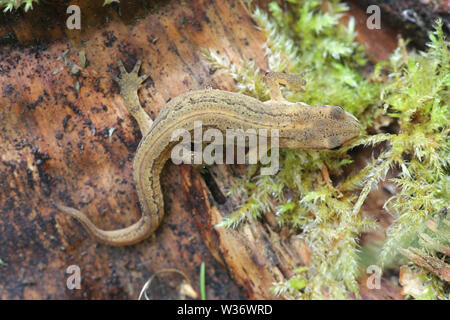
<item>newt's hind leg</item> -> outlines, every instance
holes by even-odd
[[[268,86],[270,91],[271,101],[285,101],[281,93],[280,84],[288,85],[292,89],[297,91],[301,91],[306,83],[303,77],[306,72],[304,72],[301,74],[290,74],[270,71],[264,76],[264,80]]]
[[[128,73],[121,60],[117,59],[118,64],[120,72],[120,78],[114,76],[114,80],[119,84],[120,88],[121,95],[125,102],[126,106],[131,114],[137,121],[143,136],[145,136],[149,131],[153,121],[145,111],[140,104],[137,92],[143,82],[147,79],[149,75],[145,74],[141,76],[138,75],[140,67],[142,63],[142,58],[139,58],[134,67],[132,71]]]

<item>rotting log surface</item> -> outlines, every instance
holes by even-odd
[[[152,73],[139,93],[141,102],[153,119],[167,100],[189,90],[208,87],[235,91],[232,79],[210,68],[200,53],[200,48],[207,48],[239,65],[246,58],[255,60],[257,66],[267,68],[263,46],[265,39],[240,1],[179,1],[146,3],[122,0],[120,4],[106,7],[86,1],[70,2],[82,8],[82,31],[65,28],[66,5],[36,6],[32,12],[4,18],[0,23],[0,143],[1,147],[0,176],[0,257],[0,299],[135,299],[147,279],[155,272],[173,267],[187,274],[198,291],[200,263],[206,262],[207,298],[274,298],[271,288],[273,282],[289,278],[292,269],[308,262],[309,250],[293,235],[277,226],[270,213],[260,222],[251,222],[236,230],[214,229],[215,225],[236,208],[243,199],[227,199],[223,194],[245,170],[238,166],[213,166],[201,175],[197,169],[168,163],[163,171],[162,180],[166,213],[162,225],[151,238],[137,245],[119,248],[96,244],[76,222],[53,208],[52,200],[78,208],[87,214],[95,224],[107,230],[130,225],[141,216],[132,177],[132,160],[141,137],[137,125],[129,116],[112,77],[118,74],[114,57],[121,57],[129,69],[140,55],[144,56],[143,71]],[[372,51],[364,26],[364,13],[352,8],[352,14],[359,15],[359,37],[376,59],[387,55],[395,45],[395,35],[385,30],[377,31],[378,36],[390,40]],[[177,286],[182,279],[178,276],[163,276],[151,288],[152,298],[178,298]],[[82,279],[81,290],[68,290],[66,268],[71,265],[80,265]],[[375,293],[362,289],[364,298],[399,298],[399,288],[383,283],[382,290]],[[81,49],[86,53],[87,65],[74,75],[66,62],[79,64],[78,53]],[[57,59],[69,48],[65,59]]]

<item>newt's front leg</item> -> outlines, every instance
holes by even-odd
[[[280,84],[288,85],[292,89],[297,91],[301,91],[306,83],[303,77],[306,72],[299,74],[290,74],[278,72],[268,71],[264,77],[264,80],[268,86],[270,91],[271,101],[281,102],[286,100],[282,96],[280,86]]]
[[[155,220],[148,212],[144,212],[140,220],[128,227],[118,230],[107,231],[100,229],[94,225],[84,213],[74,208],[68,207],[54,202],[55,207],[77,219],[94,238],[101,242],[117,246],[133,244],[138,242],[148,237],[159,224],[159,219]],[[153,121],[141,106],[137,93],[141,85],[149,75],[138,75],[142,60],[140,57],[130,74],[127,72],[121,60],[117,59],[120,72],[120,78],[114,77],[120,86],[121,94],[130,113],[137,121],[143,136],[146,136],[152,125]]]
[[[137,121],[143,136],[145,136],[149,131],[153,121],[145,111],[140,104],[137,92],[143,82],[147,79],[149,75],[145,74],[141,76],[138,75],[142,62],[142,58],[139,58],[135,65],[133,69],[130,73],[127,72],[125,67],[120,59],[116,59],[118,64],[120,72],[120,78],[114,76],[114,80],[119,84],[120,88],[121,95],[125,102],[126,106],[131,114]]]

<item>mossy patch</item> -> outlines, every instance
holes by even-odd
[[[31,9],[33,9],[33,3],[38,3],[38,0],[0,0],[0,9],[3,9],[3,12],[6,12],[16,10],[21,7],[23,7],[23,10],[26,12]]]

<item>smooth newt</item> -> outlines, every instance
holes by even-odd
[[[69,214],[79,221],[97,241],[116,246],[135,244],[149,237],[161,223],[164,213],[163,197],[160,184],[160,174],[165,163],[169,158],[173,147],[177,142],[171,141],[172,132],[177,129],[194,130],[194,121],[200,120],[204,126],[216,128],[225,133],[226,129],[269,129],[278,129],[279,139],[279,146],[294,149],[333,149],[360,135],[360,125],[355,117],[338,106],[310,106],[302,102],[292,103],[284,100],[279,87],[279,83],[288,85],[295,89],[300,89],[304,82],[301,75],[296,75],[273,72],[268,72],[264,78],[270,89],[271,100],[264,102],[242,94],[219,90],[203,90],[187,92],[169,101],[162,109],[153,122],[141,106],[137,92],[141,85],[149,75],[138,76],[142,60],[139,58],[131,73],[127,72],[122,62],[118,60],[121,78],[114,78],[119,84],[122,96],[129,111],[138,122],[143,137],[137,149],[133,166],[134,179],[142,211],[141,219],[129,227],[118,230],[108,231],[99,229],[81,211],[55,203],[58,209]]]

